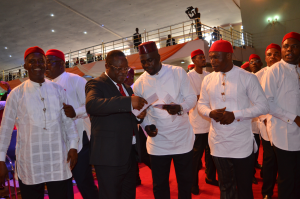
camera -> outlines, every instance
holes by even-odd
[[[187,15],[192,14],[193,9],[194,10],[193,6],[190,6],[190,8],[189,6],[185,12]]]

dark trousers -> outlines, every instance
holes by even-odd
[[[274,148],[277,159],[278,169],[278,198],[281,199],[299,199],[300,197],[300,151],[287,151],[277,148],[274,144]]]
[[[245,158],[224,158],[212,156],[214,161],[217,169],[219,185],[220,189],[220,199],[253,199],[252,183],[254,154],[252,153],[251,155]]]
[[[32,185],[24,185],[20,178],[19,181],[19,185],[22,199],[44,199],[44,197],[45,183],[43,183]],[[50,199],[66,199],[67,197],[67,191],[68,181],[70,179],[66,179],[68,180],[57,181],[46,182],[49,198]]]
[[[132,146],[131,154],[126,164],[121,166],[112,166],[98,165],[94,165],[98,181],[99,189],[99,199],[135,199],[136,193],[136,156],[135,145]]]
[[[275,152],[272,146],[271,145],[270,141],[267,141],[262,138],[263,154],[263,167],[261,171],[262,172],[263,180],[262,191],[262,195],[267,195],[272,196],[273,194],[273,190],[276,182],[277,172],[277,162]]]
[[[178,186],[178,198],[183,199],[191,199],[192,177],[192,161],[193,151],[191,151],[183,154],[169,155],[164,155],[160,156],[156,155],[150,155],[152,172],[153,184],[153,190],[155,199],[170,199],[170,194],[169,180],[170,166],[173,159],[175,170]]]
[[[193,186],[198,187],[198,183],[199,179],[198,177],[199,167],[200,169],[199,165],[202,164],[201,161],[204,152],[205,150],[205,164],[206,170],[205,168],[206,178],[208,178],[210,180],[216,180],[216,168],[213,161],[212,157],[210,153],[210,149],[208,143],[208,133],[203,133],[205,134],[195,134],[195,140],[193,150]]]
[[[77,187],[81,194],[83,198],[84,199],[97,199],[98,197],[98,191],[97,187],[94,182],[94,178],[93,178],[91,165],[89,163],[89,154],[90,142],[88,139],[86,132],[84,130],[83,134],[83,138],[82,141],[83,147],[79,153],[78,154],[78,160],[76,166],[73,168],[72,173],[77,185]],[[74,199],[73,186],[72,179],[70,179],[68,183],[68,199]]]
[[[147,151],[146,146],[147,138],[144,133],[141,126],[140,128],[139,126],[139,136],[140,146],[141,154],[141,158],[140,162],[145,164],[150,169],[151,169],[150,156]],[[137,181],[141,181],[139,174],[139,170],[138,163],[137,164],[137,168],[136,179]]]
[[[254,134],[254,136],[256,143],[258,147],[258,149],[256,153],[254,153],[254,166],[257,164],[258,164],[258,159],[260,144],[260,135],[258,134]],[[254,171],[253,176],[254,176],[256,172],[255,167],[254,167]]]

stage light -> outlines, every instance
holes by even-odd
[[[52,17],[54,17],[54,14],[49,15]]]
[[[85,34],[87,34],[86,30],[84,33]]]
[[[12,57],[12,55],[9,55],[9,57]]]
[[[7,47],[3,47],[6,49],[7,49]]]
[[[276,21],[278,21],[279,20],[279,16],[275,16],[274,19]]]
[[[182,61],[181,60],[181,64],[184,64],[186,62]]]
[[[55,32],[55,30],[52,30],[52,32]]]
[[[78,52],[81,53],[81,51]]]
[[[272,18],[270,17],[266,20],[270,23],[272,20]]]
[[[103,23],[101,26],[104,27]]]

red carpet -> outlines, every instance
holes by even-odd
[[[136,190],[137,194],[137,199],[154,199],[152,188],[152,182],[151,171],[148,167],[143,164],[140,164],[140,176],[142,181],[142,185],[138,186]],[[220,194],[219,188],[215,186],[209,185],[205,183],[205,170],[203,167],[199,172],[199,181],[200,195],[192,195],[192,199],[220,199],[219,193]],[[174,168],[172,164],[170,174],[170,183],[171,199],[177,199],[178,197],[177,183]],[[261,190],[262,184],[262,180],[259,175],[261,170],[257,170],[256,177],[258,181],[258,185],[253,184],[254,199],[262,199]],[[76,186],[74,186],[75,199],[82,199],[82,198]],[[260,145],[259,161],[260,165],[262,162],[262,158],[263,154],[262,145]],[[276,183],[274,191],[273,199],[278,199],[278,194],[277,185]],[[204,163],[204,157],[202,161]],[[47,198],[49,197],[44,197]]]

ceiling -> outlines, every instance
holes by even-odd
[[[0,3],[0,70],[12,68],[22,65],[24,51],[29,47],[34,46],[38,46],[42,48],[46,51],[52,48],[60,49],[64,52],[72,51],[99,44],[103,41],[106,42],[120,38],[96,24],[102,24],[114,33],[122,37],[126,37],[131,35],[135,32],[135,28],[150,30],[189,20],[185,13],[186,8],[190,6],[198,7],[201,14],[201,19],[202,23],[212,26],[216,26],[224,24],[241,22],[241,14],[239,9],[233,0],[145,0],[42,0],[2,0]],[[69,9],[58,3],[59,1],[71,9]],[[235,0],[238,4],[240,0]],[[49,16],[54,13],[53,17]]]

